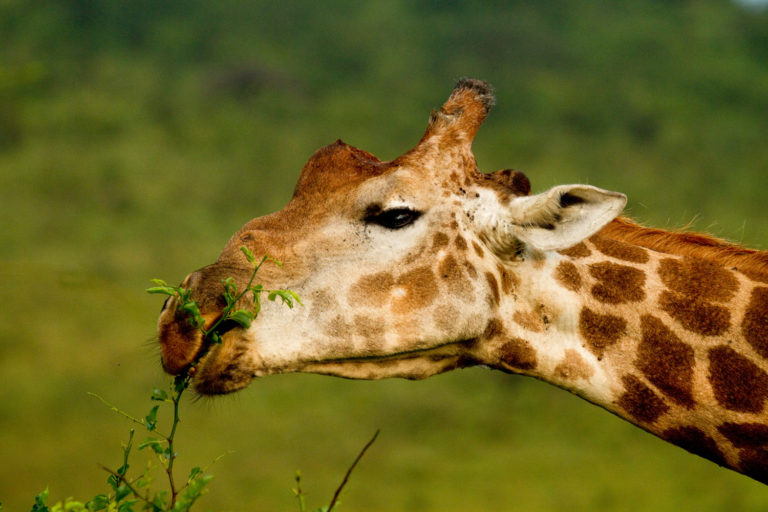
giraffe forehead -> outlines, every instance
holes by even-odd
[[[440,153],[440,158],[430,154],[411,154],[385,163],[366,151],[356,148],[339,140],[334,143],[319,149],[310,157],[303,168],[294,191],[294,198],[310,198],[314,196],[327,196],[334,193],[346,194],[372,179],[389,175],[396,172],[418,178],[418,182],[406,179],[396,183],[403,188],[415,184],[421,189],[445,187],[462,183],[467,186],[477,179],[484,177],[478,171],[473,157],[465,151],[452,151],[448,148]],[[434,183],[433,187],[429,186],[430,182]]]

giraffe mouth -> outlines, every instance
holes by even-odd
[[[207,330],[219,320],[221,313],[210,313],[202,315],[205,322],[201,329],[197,328],[192,328],[184,316],[180,322],[171,324],[161,331],[159,340],[161,347],[161,363],[164,371],[175,376],[184,373],[197,366],[210,350],[212,344],[210,340],[203,335],[203,330]],[[223,322],[221,326],[217,327],[216,332],[221,336],[238,325],[233,322]]]

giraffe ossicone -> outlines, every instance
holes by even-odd
[[[768,253],[734,246],[711,237],[642,227],[618,216],[626,204],[625,195],[586,185],[561,185],[533,196],[526,176],[514,170],[480,173],[470,148],[475,135],[495,100],[490,87],[480,80],[461,79],[445,104],[431,115],[425,134],[415,147],[397,159],[386,162],[340,141],[318,150],[303,167],[293,197],[283,210],[250,221],[232,236],[216,262],[189,275],[184,281],[210,323],[223,311],[221,279],[232,276],[242,288],[252,271],[239,247],[283,260],[283,268],[264,266],[258,278],[267,288],[289,288],[300,294],[306,307],[288,310],[267,302],[251,328],[233,328],[200,360],[193,382],[200,394],[222,394],[242,389],[255,377],[288,372],[310,372],[360,379],[423,378],[453,369],[476,365],[534,376],[582,396],[674,444],[768,484]],[[200,332],[190,327],[172,299],[159,315],[163,367],[170,373],[180,373],[202,350]]]

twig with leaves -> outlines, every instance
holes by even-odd
[[[193,467],[184,484],[180,486],[174,474],[174,463],[178,456],[175,440],[180,418],[179,412],[182,396],[191,383],[196,367],[212,345],[222,343],[222,327],[228,321],[248,329],[261,310],[261,296],[266,292],[268,300],[274,301],[278,298],[291,309],[296,304],[303,305],[298,294],[288,289],[266,289],[260,284],[254,284],[256,274],[268,260],[282,267],[281,262],[265,255],[258,262],[252,251],[245,247],[240,249],[254,268],[246,286],[240,291],[232,276],[222,280],[225,303],[221,316],[207,329],[198,304],[192,296],[192,290],[179,286],[169,286],[165,281],[153,279],[154,286],[148,289],[147,293],[168,295],[177,299],[177,308],[187,314],[189,322],[203,334],[203,348],[193,361],[178,375],[174,377],[169,390],[153,389],[150,400],[157,402],[143,418],[138,418],[122,410],[98,395],[90,393],[113,411],[145,429],[149,435],[136,447],[140,451],[148,448],[156,455],[157,463],[148,465],[140,475],[129,478],[130,458],[133,452],[135,429],[130,429],[128,441],[122,445],[122,464],[116,469],[101,466],[108,474],[109,493],[101,494],[84,503],[69,498],[48,507],[48,489],[36,495],[31,512],[91,512],[104,510],[118,512],[132,512],[136,510],[156,512],[186,512],[207,491],[206,487],[214,476],[207,474],[208,468]],[[337,504],[338,497],[346,484],[353,469],[378,435],[378,430],[350,467],[328,506],[316,510],[320,512],[330,512]],[[158,412],[163,404],[170,404],[172,411],[170,429],[166,435],[158,427]],[[167,482],[168,490],[155,491],[150,488],[154,471],[158,466],[163,468]],[[302,512],[306,507],[300,485],[300,475],[296,474],[297,487],[294,491],[299,499]],[[251,297],[247,307],[238,309],[238,305],[250,293]]]

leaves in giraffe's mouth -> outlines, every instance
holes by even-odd
[[[281,267],[283,263],[265,254],[258,263],[254,253],[243,245],[240,250],[253,268],[248,283],[240,290],[233,277],[222,278],[223,295],[226,305],[217,316],[203,315],[198,302],[192,296],[192,290],[182,286],[169,286],[164,280],[152,279],[155,286],[145,290],[149,293],[166,295],[177,300],[176,312],[182,312],[191,326],[201,334],[202,342],[195,354],[182,365],[173,365],[174,370],[178,369],[178,375],[193,375],[197,366],[208,353],[213,345],[222,344],[222,336],[236,327],[248,329],[261,310],[261,295],[266,292],[268,301],[276,301],[279,297],[284,304],[291,308],[297,303],[303,305],[297,293],[288,289],[266,289],[260,284],[254,282],[257,273],[267,261],[271,261]],[[237,307],[243,301],[249,304],[245,307]],[[169,345],[161,340],[164,350]]]

